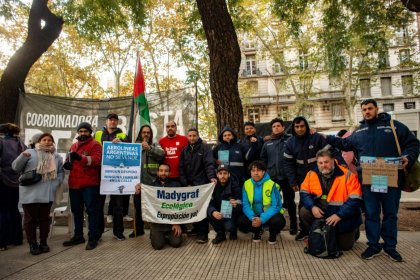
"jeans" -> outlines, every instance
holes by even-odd
[[[284,227],[286,222],[284,217],[281,213],[277,213],[270,219],[264,224],[261,226],[264,227],[268,226],[270,234],[274,234],[277,235]],[[242,214],[238,219],[238,227],[241,232],[247,233],[252,232],[254,233],[262,229],[260,228],[262,227],[257,228],[252,226],[252,221],[248,219],[248,217],[244,214]]]
[[[70,200],[71,208],[74,218],[74,236],[83,236],[83,227],[84,211],[84,207],[86,207],[86,211],[88,215],[88,223],[89,229],[88,235],[90,240],[94,240],[99,236],[98,219],[98,214],[97,207],[99,196],[99,186],[92,187],[88,187],[79,189],[69,189]]]
[[[388,193],[381,193],[371,192],[371,187],[364,185],[362,189],[363,198],[365,206],[365,228],[368,241],[368,245],[381,250],[382,246],[379,242],[381,236],[383,240],[385,249],[395,249],[397,242],[397,216],[399,207],[399,203],[401,195],[401,188],[388,187]],[[381,213],[381,208],[383,213],[382,224],[380,219]]]
[[[297,228],[296,204],[294,200],[295,198],[295,193],[293,189],[291,187],[287,179],[285,180],[275,181],[280,185],[283,196],[283,207],[287,209],[290,219],[290,228]]]
[[[144,232],[144,223],[142,219],[141,199],[141,193],[139,194],[135,194],[133,195],[133,199],[135,207],[135,221],[136,233],[139,234],[143,234]]]

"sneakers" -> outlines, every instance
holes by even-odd
[[[216,238],[212,240],[212,244],[219,244],[226,240],[226,236],[224,232],[220,232],[222,233],[217,233],[216,237],[214,237]]]
[[[198,235],[198,231],[194,228],[193,229],[187,230],[187,236],[189,237],[196,236]]]
[[[129,222],[133,221],[133,218],[127,215],[123,217],[123,221],[125,221]]]
[[[263,230],[264,229],[259,229],[258,231],[253,233],[253,242],[260,242],[262,240]]]
[[[206,234],[200,234],[202,235],[198,235],[198,237],[196,241],[197,243],[202,244],[207,243],[208,241],[208,235]]]
[[[230,231],[229,240],[237,240],[238,236],[237,238],[237,232],[235,231],[231,232]]]
[[[392,260],[396,262],[402,262],[402,258],[400,254],[394,249],[384,249],[385,253],[388,254],[388,255],[391,259]]]
[[[45,240],[44,242],[40,242],[39,247],[39,248],[41,252],[42,253],[46,253],[50,252],[50,249]]]
[[[29,244],[30,254],[34,255],[38,255],[42,253],[39,247],[38,243],[34,242],[36,243],[31,243]]]
[[[114,234],[114,237],[119,241],[124,241],[126,239],[124,235],[122,234]]]
[[[295,240],[297,241],[301,241],[305,240],[308,236],[308,233],[302,230],[296,235]]]
[[[269,237],[268,244],[273,245],[277,243],[276,236],[276,234],[270,233]]]
[[[96,248],[98,243],[96,239],[90,239],[87,244],[86,246],[86,250],[91,250]]]
[[[63,242],[63,246],[72,246],[80,244],[85,243],[85,240],[83,236],[73,236],[71,239]]]
[[[361,258],[366,259],[364,260],[369,260],[374,258],[374,257],[379,255],[382,249],[378,249],[372,246],[370,246],[361,254]]]
[[[106,219],[107,223],[109,224],[113,222],[113,216],[112,215],[108,215]]]

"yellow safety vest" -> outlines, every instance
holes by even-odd
[[[103,131],[98,131],[95,133],[95,137],[94,137],[96,141],[100,143],[102,146],[102,139]],[[122,132],[116,134],[116,138],[118,138],[122,140],[124,140],[126,138],[126,134]]]
[[[280,192],[280,186],[270,179],[263,183],[263,195],[262,193],[263,201],[263,206],[264,212],[268,210],[271,206],[271,196],[273,185],[274,187],[275,185]],[[248,198],[251,206],[252,207],[254,196],[254,186],[250,178],[249,180],[245,181],[244,186]],[[284,209],[282,207],[279,213],[283,214],[284,213]]]

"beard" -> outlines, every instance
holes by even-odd
[[[77,140],[81,141],[85,141],[91,137],[86,135],[85,135],[81,135],[77,137]]]

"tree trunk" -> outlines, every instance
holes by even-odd
[[[224,126],[229,125],[237,132],[240,138],[243,134],[243,111],[238,89],[238,75],[241,59],[241,55],[236,33],[232,20],[227,8],[225,0],[197,0],[197,4],[203,25],[207,40],[210,60],[210,88],[216,114],[218,133],[222,130]]]
[[[52,44],[57,39],[61,32],[63,23],[63,19],[51,13],[47,5],[48,0],[33,0],[29,15],[28,26],[28,35],[24,43],[15,53],[11,58],[2,76],[0,83],[0,123],[9,122],[14,122],[17,111],[19,97],[19,93],[25,93],[24,83],[31,67]],[[44,22],[44,26],[42,26],[42,19]]]

